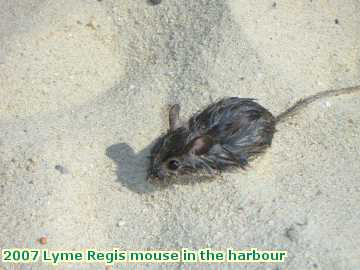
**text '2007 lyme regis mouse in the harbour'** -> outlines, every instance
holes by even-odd
[[[250,160],[266,150],[271,144],[273,136],[276,130],[275,126],[309,104],[321,98],[354,93],[360,93],[360,86],[324,91],[300,100],[278,116],[274,116],[266,109],[257,103],[253,99],[232,97],[223,99],[210,105],[201,112],[196,113],[187,123],[181,124],[179,118],[180,106],[176,104],[170,108],[169,117],[170,129],[166,134],[160,137],[151,150],[150,165],[148,172],[148,178],[156,178],[163,179],[171,176],[201,172],[210,175],[232,168],[245,168]]]

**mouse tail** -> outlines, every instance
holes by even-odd
[[[329,90],[323,91],[311,96],[301,99],[289,108],[283,112],[279,114],[276,118],[276,123],[280,123],[284,121],[294,115],[299,111],[303,109],[309,105],[310,104],[319,99],[336,96],[347,94],[350,94],[358,92],[360,93],[360,86],[354,86],[356,87],[351,87],[334,90]]]

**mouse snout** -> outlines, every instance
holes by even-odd
[[[152,167],[149,171],[147,178],[147,180],[152,180],[156,179],[161,180],[165,178],[165,175],[159,167]]]

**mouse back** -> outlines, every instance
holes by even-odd
[[[207,159],[211,161],[217,169],[222,170],[229,166],[238,166],[243,167],[247,165],[249,158],[264,151],[271,144],[275,128],[275,118],[271,113],[252,99],[232,97],[233,98],[226,98],[208,106],[205,110],[193,116],[189,121],[189,129],[192,134],[200,134],[200,136],[210,136],[213,140],[213,145],[207,153]]]

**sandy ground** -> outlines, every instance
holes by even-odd
[[[300,98],[323,90],[360,84],[360,2],[356,0],[264,1],[166,0],[154,7],[144,0],[57,0],[0,0],[0,247],[30,247],[56,249],[113,248],[132,249],[229,248],[242,249],[251,248],[288,250],[288,257],[284,263],[231,265],[232,269],[360,269],[360,95],[336,97],[317,102],[286,123],[279,126],[271,149],[246,171],[223,175],[214,181],[187,185],[176,184],[161,190],[144,181],[147,159],[152,142],[167,129],[166,105],[175,102],[182,103],[184,119],[214,99],[225,96],[254,97],[276,115]],[[70,264],[53,267],[42,264],[12,265],[0,263],[0,269],[70,269]],[[186,269],[190,266],[181,265],[144,265],[145,269]],[[76,265],[76,269],[105,269],[100,265]],[[41,246],[36,240],[43,235],[48,238],[47,246]],[[191,269],[204,269],[204,265],[194,264]],[[125,269],[126,265],[117,265],[112,269]]]

